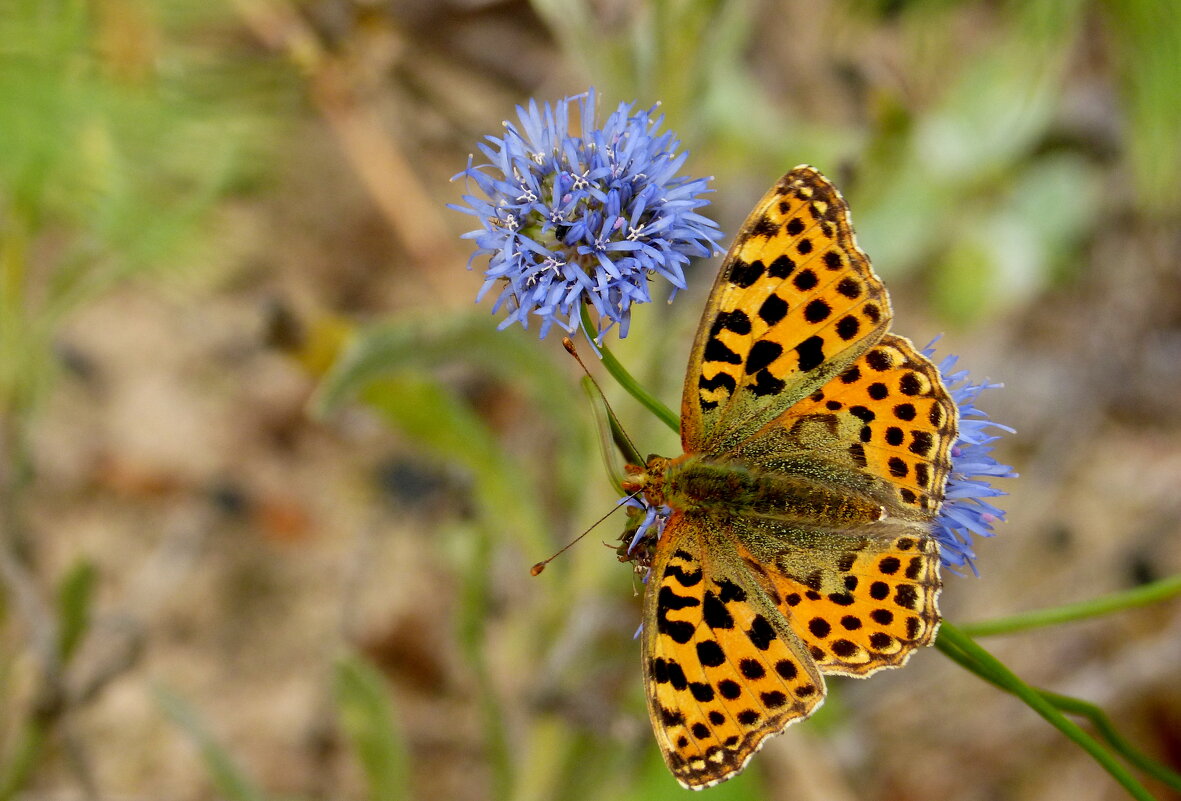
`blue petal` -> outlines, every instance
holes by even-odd
[[[450,208],[477,218],[482,228],[462,236],[476,241],[475,256],[489,256],[481,298],[495,282],[503,285],[494,309],[510,308],[508,322],[526,325],[530,316],[542,317],[541,336],[554,324],[570,331],[583,303],[589,301],[598,315],[600,333],[617,324],[621,336],[627,333],[632,305],[651,300],[647,278],[654,273],[669,281],[674,291],[684,287],[683,266],[690,256],[703,257],[719,252],[720,231],[715,223],[695,211],[708,204],[708,180],[677,176],[687,157],[672,132],[659,132],[664,119],[653,109],[635,111],[635,104],[620,103],[599,128],[596,123],[594,90],[550,104],[533,101],[517,108],[518,122],[506,122],[502,137],[489,136],[476,146],[487,162],[469,165],[452,180],[469,179],[480,194],[468,194]],[[569,135],[570,104],[576,102],[582,135]]]

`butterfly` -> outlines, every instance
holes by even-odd
[[[623,488],[666,516],[662,533],[651,527],[636,539],[640,513],[634,510],[619,552],[647,574],[642,631],[643,672],[651,722],[665,762],[681,784],[694,790],[712,786],[739,773],[768,738],[812,714],[825,699],[825,674],[863,676],[904,664],[915,649],[931,643],[939,626],[940,555],[930,528],[941,506],[959,414],[935,366],[907,340],[889,332],[892,316],[888,294],[855,240],[847,204],[834,186],[814,168],[802,165],[787,173],[757,204],[728,252],[706,304],[689,360],[681,407],[682,456],[628,466]]]

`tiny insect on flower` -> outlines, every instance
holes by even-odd
[[[489,137],[478,146],[488,163],[472,163],[454,178],[469,178],[482,194],[467,194],[450,208],[477,217],[481,227],[463,235],[477,245],[470,261],[488,255],[485,280],[476,301],[499,286],[493,310],[509,309],[499,329],[518,323],[528,329],[531,317],[540,317],[540,335],[543,339],[554,324],[571,334],[579,327],[581,305],[590,304],[598,318],[597,339],[618,323],[621,338],[627,335],[632,305],[651,301],[649,278],[659,274],[677,290],[685,288],[684,267],[692,257],[708,257],[718,251],[719,227],[696,211],[707,204],[708,180],[677,175],[688,153],[676,153],[679,143],[671,132],[658,132],[663,121],[654,108],[635,112],[633,104],[622,104],[597,128],[595,120],[595,91],[540,106],[534,101],[517,109],[520,124],[506,121],[503,137]],[[580,134],[570,134],[569,105],[578,101]]]

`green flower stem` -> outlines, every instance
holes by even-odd
[[[1066,605],[1024,613],[1003,618],[962,625],[962,631],[969,636],[976,637],[1013,633],[1040,627],[1081,620],[1156,602],[1181,594],[1181,573],[1136,588]]]
[[[1059,710],[1088,719],[1102,738],[1109,744],[1114,751],[1139,770],[1152,777],[1174,790],[1181,791],[1181,775],[1142,754],[1125,738],[1118,732],[1104,711],[1094,704],[1075,698],[1058,694],[1040,688],[1038,692]]]
[[[1154,801],[1153,797],[1116,758],[1077,724],[1065,717],[1050,700],[1021,680],[1003,664],[955,626],[944,620],[935,645],[949,658],[984,679],[1018,698],[1085,751],[1119,783],[1132,797],[1141,801]]]
[[[679,416],[671,410],[639,384],[624,367],[604,345],[598,345],[603,366],[625,390],[675,432],[680,433]],[[588,306],[583,305],[581,311],[581,321],[585,332],[593,338],[597,329],[591,320]]]

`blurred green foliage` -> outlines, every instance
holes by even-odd
[[[109,4],[72,0],[10,0],[0,15],[0,244],[0,410],[17,415],[31,407],[56,361],[49,354],[57,329],[71,312],[127,280],[193,266],[210,256],[209,219],[220,200],[257,182],[263,144],[282,121],[281,73],[254,67],[231,53],[214,57],[169,40],[183,33],[168,26],[187,17],[172,13],[188,4]]]

